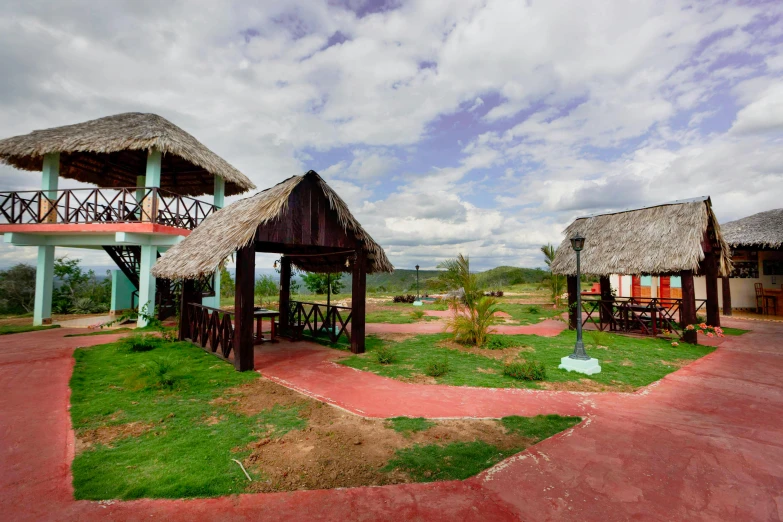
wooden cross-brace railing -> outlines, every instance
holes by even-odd
[[[343,333],[350,340],[350,336],[347,327],[352,318],[352,309],[348,307],[337,306],[311,302],[290,301],[288,312],[288,332],[282,333],[291,337],[299,338],[307,330],[310,335],[317,336],[325,333],[331,342],[336,342]]]
[[[684,326],[682,316],[682,299],[674,298],[619,298],[605,299],[583,296],[582,303],[582,324],[592,323],[600,331],[633,332],[654,336],[667,332],[673,332],[682,338]],[[702,310],[706,304],[706,300],[696,300],[696,312]]]

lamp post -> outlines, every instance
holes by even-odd
[[[571,245],[576,254],[576,276],[577,280],[576,303],[577,308],[576,312],[577,338],[573,353],[568,356],[562,358],[559,368],[589,375],[593,374],[600,373],[601,369],[597,359],[592,358],[587,355],[584,346],[582,334],[581,277],[580,255],[585,243],[585,237],[578,233],[570,238]]]
[[[581,277],[580,254],[584,246],[585,238],[577,232],[570,240],[572,247],[576,254],[576,273],[577,283],[576,304],[577,308],[576,313],[577,320],[576,321],[577,338],[574,351],[569,357],[573,359],[584,360],[589,360],[590,358],[586,353],[583,342],[581,312]]]
[[[413,304],[415,306],[422,306],[422,304],[419,293],[419,267],[418,263],[415,267],[416,271],[416,288],[417,290],[416,299]]]

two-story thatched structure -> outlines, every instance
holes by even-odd
[[[350,323],[351,350],[356,354],[364,351],[365,321],[366,273],[391,272],[393,268],[382,249],[352,215],[343,201],[315,171],[309,171],[305,175],[292,177],[271,188],[245,199],[232,203],[209,217],[186,238],[167,252],[152,269],[156,277],[172,279],[192,279],[216,272],[228,257],[236,253],[236,288],[234,313],[214,309],[208,327],[214,352],[220,344],[222,355],[227,358],[232,349],[235,366],[240,370],[253,369],[254,268],[256,252],[282,253],[280,291],[280,330],[282,334],[310,325],[316,313],[311,308],[307,317],[294,314],[298,304],[290,301],[290,278],[292,265],[302,270],[324,273],[352,272],[352,307],[346,319],[329,306],[323,319],[333,328]],[[204,307],[193,303],[186,284],[181,313],[181,337],[187,334],[188,315]]]
[[[707,281],[707,298],[706,309],[708,324],[720,325],[718,302],[717,277],[730,273],[731,267],[728,246],[722,236],[720,227],[711,207],[709,196],[643,208],[577,218],[565,231],[565,237],[558,250],[551,269],[554,273],[568,276],[569,303],[575,303],[578,286],[576,279],[576,256],[570,245],[570,238],[578,232],[586,238],[584,249],[581,253],[581,273],[599,276],[601,284],[601,301],[613,302],[612,290],[609,277],[614,274],[680,276],[682,283],[682,298],[675,304],[684,324],[692,324],[697,320],[693,278],[694,274],[705,274]],[[601,310],[602,320],[611,322],[614,309],[605,305]],[[577,315],[573,307],[571,321],[575,325]]]

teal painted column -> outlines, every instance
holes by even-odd
[[[223,208],[225,197],[225,182],[223,178],[219,176],[215,176],[214,181],[213,204],[218,208]],[[213,283],[215,292],[215,296],[202,298],[202,304],[209,307],[220,308],[220,272],[218,269],[213,277]]]
[[[33,325],[51,324],[51,308],[53,285],[53,269],[55,250],[55,246],[39,246],[37,259],[36,282]],[[42,174],[42,189],[47,197],[51,199],[55,198],[59,180],[59,153],[44,155]]]
[[[146,326],[147,322],[141,315],[141,311],[145,311],[147,315],[155,315],[156,278],[150,272],[152,267],[156,261],[158,249],[157,246],[147,245],[141,245],[141,252],[139,282],[139,316],[137,324],[140,327]],[[159,188],[161,180],[161,172],[162,156],[160,151],[156,149],[151,149],[148,153],[145,180],[145,187],[150,188]],[[145,213],[151,210],[145,208]]]
[[[115,315],[119,312],[131,309],[132,294],[135,289],[130,281],[121,270],[111,270],[112,288],[110,310],[110,315]]]

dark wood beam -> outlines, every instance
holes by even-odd
[[[200,303],[200,299],[195,286],[195,280],[191,279],[187,279],[183,281],[181,297],[179,327],[179,332],[178,339],[181,341],[192,338],[192,334],[189,329],[190,321],[188,303]]]
[[[706,303],[707,325],[720,327],[720,319],[718,297],[718,273],[717,256],[712,248],[709,252],[705,253],[705,258],[702,262],[702,272],[705,276],[707,301]]]
[[[254,320],[255,252],[252,244],[238,250],[236,254],[236,269],[234,331],[234,338],[233,347],[235,368],[239,371],[254,370],[254,345],[253,330]]]
[[[284,256],[281,260],[280,279],[279,310],[280,314],[279,316],[280,334],[287,336],[289,324],[289,316],[288,312],[290,304],[290,290],[291,268],[291,262],[290,258]]]
[[[697,322],[696,315],[695,290],[694,285],[693,272],[689,270],[680,272],[681,277],[682,293],[681,309],[680,313],[681,321],[681,327],[683,330],[683,341],[693,344],[697,344],[697,334],[695,330],[686,330],[686,326],[695,324]]]
[[[352,285],[351,340],[351,351],[356,354],[365,352],[366,294],[366,263],[364,250],[360,247],[356,253],[356,257],[353,263]]]

